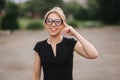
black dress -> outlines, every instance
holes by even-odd
[[[56,55],[55,57],[51,46],[51,45],[47,43],[47,40],[42,41],[38,42],[37,43],[34,48],[35,51],[38,52],[38,53],[41,58],[41,64],[43,68],[44,76],[44,80],[73,80],[72,74],[73,64],[73,50],[75,45],[77,41],[72,38],[66,38],[64,37],[62,41],[56,45]]]

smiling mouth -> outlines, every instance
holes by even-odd
[[[54,28],[50,28],[51,31],[56,31],[58,29]]]

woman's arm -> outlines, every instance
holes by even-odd
[[[35,54],[34,59],[34,65],[32,77],[32,80],[40,80],[41,70],[41,64],[40,57],[36,51],[35,53],[34,56]]]
[[[93,59],[97,58],[98,54],[98,53],[94,46],[81,36],[80,34],[76,33],[75,36],[76,37],[78,41],[75,46],[74,49],[75,51],[84,57],[89,59]]]
[[[94,46],[84,38],[76,31],[75,32],[75,28],[74,30],[71,26],[69,26],[65,23],[64,22],[65,26],[67,26],[63,31],[64,34],[68,34],[73,36],[76,37],[76,38],[78,41],[75,46],[74,49],[75,51],[84,57],[90,59],[95,59],[98,55],[98,53]]]

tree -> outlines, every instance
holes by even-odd
[[[5,11],[5,15],[3,17],[1,21],[1,29],[6,30],[12,30],[19,29],[19,25],[17,19],[19,15],[19,7],[15,4],[10,2],[7,6]]]
[[[98,7],[97,0],[88,0],[87,3],[87,10],[86,8],[87,11],[89,20],[97,20],[98,19],[97,12]]]
[[[76,19],[79,20],[89,20],[89,14],[87,9],[83,7],[81,7],[78,12],[75,16]]]
[[[99,19],[103,21],[104,23],[111,24],[116,24],[120,22],[120,0],[97,0],[98,5],[99,7],[97,13],[99,17]]]
[[[6,3],[5,0],[1,0],[0,3],[0,15],[2,10],[4,8]]]
[[[31,3],[30,5],[29,3],[29,8],[30,6],[29,10],[31,10],[33,14],[40,14],[40,17],[43,18],[44,14],[50,9],[55,6],[59,6],[62,7],[63,5],[63,1],[61,0],[56,0],[58,1],[52,0],[32,0]]]
[[[78,19],[78,11],[80,10],[81,6],[80,4],[75,1],[72,1],[68,2],[64,4],[64,9],[63,7],[65,14],[66,14],[68,18],[72,16],[73,18]]]

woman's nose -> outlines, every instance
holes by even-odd
[[[55,25],[56,27],[55,22],[53,22],[52,25],[53,26],[55,27]]]

